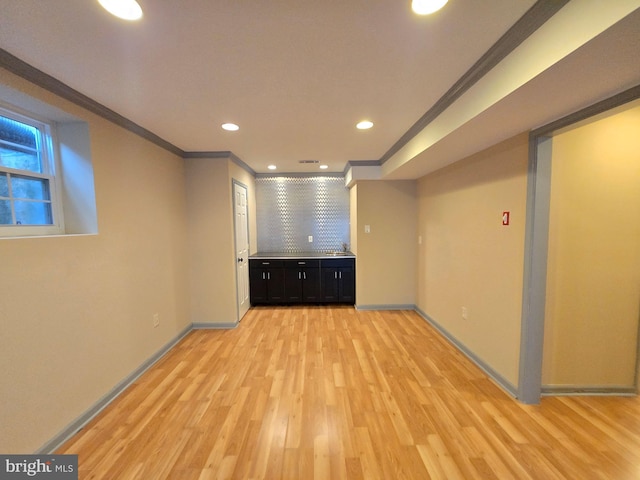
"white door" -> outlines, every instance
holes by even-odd
[[[247,187],[233,182],[234,202],[235,244],[236,256],[237,299],[238,311],[238,321],[241,320],[249,308],[249,286],[248,263],[249,247],[248,226],[247,203]]]

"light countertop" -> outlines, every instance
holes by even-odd
[[[337,253],[329,252],[260,252],[250,255],[249,259],[285,259],[308,258],[328,259],[333,258],[356,258],[355,254],[349,251],[345,252],[335,252]]]

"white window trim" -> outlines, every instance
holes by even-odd
[[[49,179],[49,190],[51,206],[52,224],[48,225],[8,225],[0,224],[0,238],[11,237],[43,236],[64,234],[64,225],[61,194],[62,190],[60,170],[60,163],[55,123],[32,113],[0,101],[0,115],[36,127],[40,132],[40,139],[42,143],[42,160],[45,173],[29,172],[9,168],[0,165],[0,172],[6,172],[10,174],[24,175],[32,177]]]

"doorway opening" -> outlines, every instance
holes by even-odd
[[[522,336],[518,396],[524,403],[538,403],[541,394],[599,393],[604,394],[629,394],[637,391],[638,351],[638,333],[640,313],[640,199],[637,187],[640,183],[640,145],[637,133],[640,129],[640,87],[634,88],[532,132],[530,138],[530,157]]]

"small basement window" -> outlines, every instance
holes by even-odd
[[[4,108],[0,108],[0,235],[6,236],[54,234],[63,232],[61,205],[58,197],[59,185],[56,175],[56,160],[53,147],[52,126],[44,122]]]
[[[55,107],[0,83],[0,238],[10,238],[36,236],[98,234],[97,214],[89,126],[87,122]]]

